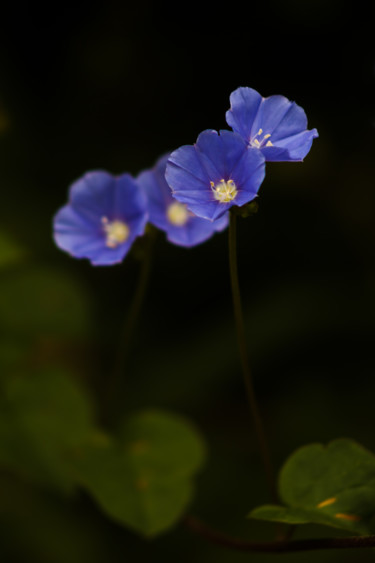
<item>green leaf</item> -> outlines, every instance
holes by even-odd
[[[301,448],[292,454],[283,467],[280,473],[279,484],[280,497],[285,506],[267,505],[256,508],[249,514],[251,518],[295,524],[317,523],[347,530],[353,533],[366,534],[371,532],[370,523],[375,513],[375,456],[357,443],[348,439],[338,439],[325,446],[318,444],[312,444]]]
[[[180,417],[158,411],[145,411],[133,416],[121,430],[119,437],[115,440],[105,435],[99,436],[77,463],[78,478],[84,488],[93,496],[104,511],[115,520],[146,536],[153,536],[171,527],[181,516],[191,500],[193,492],[192,477],[204,462],[205,448],[199,435],[189,422]]]
[[[83,444],[88,442],[93,431],[92,415],[90,402],[76,382],[61,371],[47,371],[26,376],[17,376],[3,381],[0,408],[0,464],[14,470],[18,473],[45,486],[59,489],[68,492],[74,485],[72,466],[72,459]]]
[[[135,453],[133,461],[148,467],[153,473],[162,475],[165,471],[180,477],[186,477],[196,472],[202,465],[205,454],[204,446],[197,432],[187,420],[175,415],[154,410],[148,410],[140,413],[128,420],[120,430],[121,441]]]

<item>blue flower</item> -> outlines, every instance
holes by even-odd
[[[54,217],[54,239],[58,247],[77,258],[88,258],[93,265],[109,265],[121,262],[129,250],[136,237],[143,234],[148,219],[146,198],[134,179],[127,173],[116,178],[104,171],[94,171],[86,174],[71,185],[69,203],[60,209]]]
[[[148,200],[149,220],[153,225],[162,230],[167,234],[167,239],[174,244],[186,247],[191,247],[203,242],[211,237],[215,232],[223,230],[228,224],[228,214],[223,215],[221,218],[214,222],[196,216],[187,208],[186,204],[178,201],[172,196],[172,192],[165,179],[165,173],[168,154],[159,159],[153,169],[142,172],[137,179],[140,186],[146,193]]]
[[[306,156],[310,149],[314,138],[318,137],[317,129],[307,130],[307,119],[304,110],[294,102],[289,101],[285,96],[275,95],[265,98],[251,88],[241,87],[231,93],[230,99],[231,107],[226,114],[227,123],[236,132],[243,137],[251,148],[259,149],[264,154],[266,161],[300,161]]]
[[[195,145],[182,146],[171,154],[168,160],[166,170],[166,179],[176,200],[187,205],[188,209],[198,216],[212,221],[216,220],[225,214],[231,206],[242,206],[255,198],[265,175],[265,160],[261,152],[248,150],[246,142],[238,135],[230,131],[221,131],[220,134],[212,130],[207,130],[200,134]]]

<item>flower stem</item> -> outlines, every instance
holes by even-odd
[[[277,497],[270,455],[263,424],[256,398],[249,363],[246,341],[245,328],[243,316],[240,290],[239,286],[237,260],[236,235],[236,217],[235,213],[230,213],[229,238],[229,256],[230,274],[233,302],[234,313],[239,350],[243,377],[251,412],[260,449],[263,464],[271,496],[272,502],[277,502]]]
[[[137,285],[127,315],[126,315],[122,330],[112,373],[107,385],[103,416],[105,420],[108,415],[108,410],[118,388],[119,383],[124,374],[130,348],[133,342],[136,329],[146,294],[151,270],[153,249],[156,232],[152,229],[150,229],[141,260],[140,268]]]
[[[375,535],[365,536],[313,538],[309,539],[293,540],[276,540],[268,542],[263,542],[247,540],[227,535],[209,526],[194,516],[187,516],[184,521],[185,525],[192,531],[210,542],[232,550],[247,552],[282,553],[301,551],[310,551],[332,549],[350,549],[375,547]]]

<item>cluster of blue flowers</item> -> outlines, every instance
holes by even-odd
[[[196,144],[183,146],[168,155],[162,156],[151,170],[143,171],[136,179],[127,174],[115,177],[104,171],[89,172],[71,185],[69,203],[61,208],[54,217],[54,240],[60,248],[77,258],[88,258],[93,265],[111,265],[122,261],[137,237],[143,235],[148,222],[165,232],[169,241],[180,246],[191,247],[203,242],[228,225],[228,211],[233,206],[243,206],[255,198],[265,175],[265,161],[301,161],[309,151],[313,140],[318,134],[316,129],[307,130],[307,119],[303,109],[283,96],[276,95],[264,98],[252,88],[240,87],[230,95],[230,108],[226,114],[226,121],[233,131],[220,131],[206,130],[199,135]]]

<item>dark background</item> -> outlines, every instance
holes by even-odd
[[[374,143],[375,115],[373,17],[368,7],[331,0],[206,3],[110,2],[55,3],[48,6],[25,2],[6,7],[0,26],[0,141],[1,229],[22,249],[23,261],[1,273],[1,284],[16,285],[20,293],[12,297],[22,310],[13,336],[6,322],[1,320],[3,368],[15,372],[26,366],[64,365],[87,384],[94,396],[100,397],[118,349],[122,323],[132,300],[139,270],[137,247],[120,266],[98,269],[69,257],[54,246],[51,234],[52,216],[66,200],[68,185],[88,170],[105,169],[116,174],[127,171],[135,175],[155,162],[162,153],[193,142],[202,130],[226,128],[225,116],[231,92],[239,86],[251,86],[263,95],[282,94],[302,105],[319,135],[304,163],[272,163],[260,191],[258,214],[239,225],[239,266],[253,372],[276,467],[300,444],[348,436],[375,450],[374,425],[375,234]],[[161,233],[156,244],[151,281],[126,371],[126,384],[119,386],[113,406],[113,418],[137,408],[157,406],[189,416],[205,435],[210,453],[208,464],[199,477],[194,511],[217,527],[249,537],[267,539],[273,527],[250,522],[243,518],[251,508],[268,500],[241,380],[231,307],[226,232],[198,247],[188,250],[167,244]],[[249,556],[218,549],[189,534],[182,526],[149,543],[108,520],[85,496],[68,503],[11,478],[14,496],[10,506],[0,506],[2,526],[0,552],[4,561],[53,563],[139,561],[224,562],[245,561]],[[77,336],[54,325],[50,297],[70,299],[67,284],[83,301],[86,328]],[[371,552],[277,556],[284,561],[370,561]],[[37,326],[23,321],[36,295],[51,318]],[[330,533],[311,527],[297,531],[297,536]],[[1,310],[5,310],[9,294],[0,291]],[[9,341],[18,352],[9,359]],[[7,474],[1,487],[9,486]],[[254,562],[267,557],[253,555]]]

